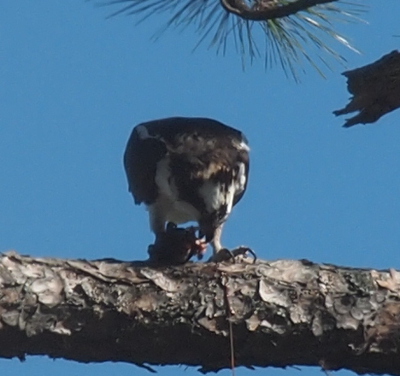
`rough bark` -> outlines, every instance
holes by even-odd
[[[335,2],[338,0],[298,0],[286,3],[285,4],[277,0],[253,0],[249,6],[249,1],[243,0],[220,0],[224,9],[244,19],[256,21],[265,21],[271,19],[283,18],[308,9],[317,5]]]
[[[246,259],[236,263],[189,263],[184,266],[155,268],[139,262],[129,263],[112,260],[89,261],[34,258],[11,252],[0,256],[0,357],[23,357],[27,355],[41,354],[84,362],[123,361],[143,366],[177,364],[197,366],[204,372],[230,367],[230,324],[232,328],[236,366],[253,367],[307,365],[318,365],[326,369],[349,369],[361,374],[368,373],[400,375],[399,337],[400,331],[400,273],[393,270],[385,271],[343,268],[331,265],[320,265],[305,261],[280,260],[272,262],[258,261],[254,264]]]
[[[336,116],[359,111],[357,115],[346,120],[344,127],[349,127],[358,124],[374,123],[385,114],[390,112],[400,107],[400,53],[397,51],[393,51],[373,63],[344,73],[348,80],[347,84],[348,90],[353,96],[348,104],[342,109],[333,112]]]

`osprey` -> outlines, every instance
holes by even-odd
[[[249,169],[249,148],[246,138],[240,131],[214,120],[206,118],[196,118],[174,117],[139,124],[134,128],[127,145],[124,157],[124,164],[131,193],[136,204],[144,203],[149,211],[150,226],[156,237],[156,243],[171,228],[171,224],[180,224],[191,221],[197,222],[199,226],[199,238],[205,237],[205,241],[201,240],[204,250],[209,242],[212,246],[214,258],[223,248],[221,244],[221,234],[224,223],[230,214],[232,209],[241,199],[246,189]]]

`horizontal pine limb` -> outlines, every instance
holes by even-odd
[[[305,260],[252,261],[245,259],[235,263],[189,263],[183,266],[155,268],[143,262],[128,263],[110,259],[93,261],[46,258],[34,258],[10,252],[0,256],[0,356],[5,358],[18,357],[22,359],[27,355],[47,355],[52,358],[61,358],[84,362],[121,361],[143,366],[180,364],[199,367],[204,373],[230,367],[230,324],[233,335],[235,365],[253,367],[308,365],[320,366],[326,370],[349,369],[361,374],[368,373],[400,375],[400,273],[393,270],[385,271],[345,268],[332,265],[318,265]]]

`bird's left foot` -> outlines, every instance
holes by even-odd
[[[166,232],[169,236],[173,236],[178,233],[183,235],[181,235],[182,243],[183,247],[187,250],[187,258],[186,262],[190,260],[190,257],[197,256],[198,260],[201,260],[206,252],[208,243],[204,240],[200,238],[195,233],[199,231],[198,227],[192,226],[185,228],[180,228],[175,224],[171,222],[167,222]]]
[[[155,244],[150,245],[148,250],[150,262],[156,265],[179,265],[184,264],[189,261],[191,257],[195,256],[199,259],[201,259],[206,251],[207,245],[205,241],[198,238],[196,234],[198,228],[192,227],[184,228],[180,228],[170,222],[167,226],[166,231],[157,236]]]
[[[251,248],[244,246],[240,246],[232,250],[228,250],[227,248],[223,248],[220,250],[209,259],[208,262],[213,262],[217,263],[227,261],[232,261],[234,264],[239,256],[244,256],[250,253],[253,257],[253,263],[255,263],[257,259],[257,257],[255,253]]]

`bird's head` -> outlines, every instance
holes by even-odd
[[[224,210],[216,211],[203,216],[199,222],[200,231],[199,229],[199,238],[205,237],[207,243],[211,242],[214,238],[216,230],[225,222],[228,216],[225,209]]]

